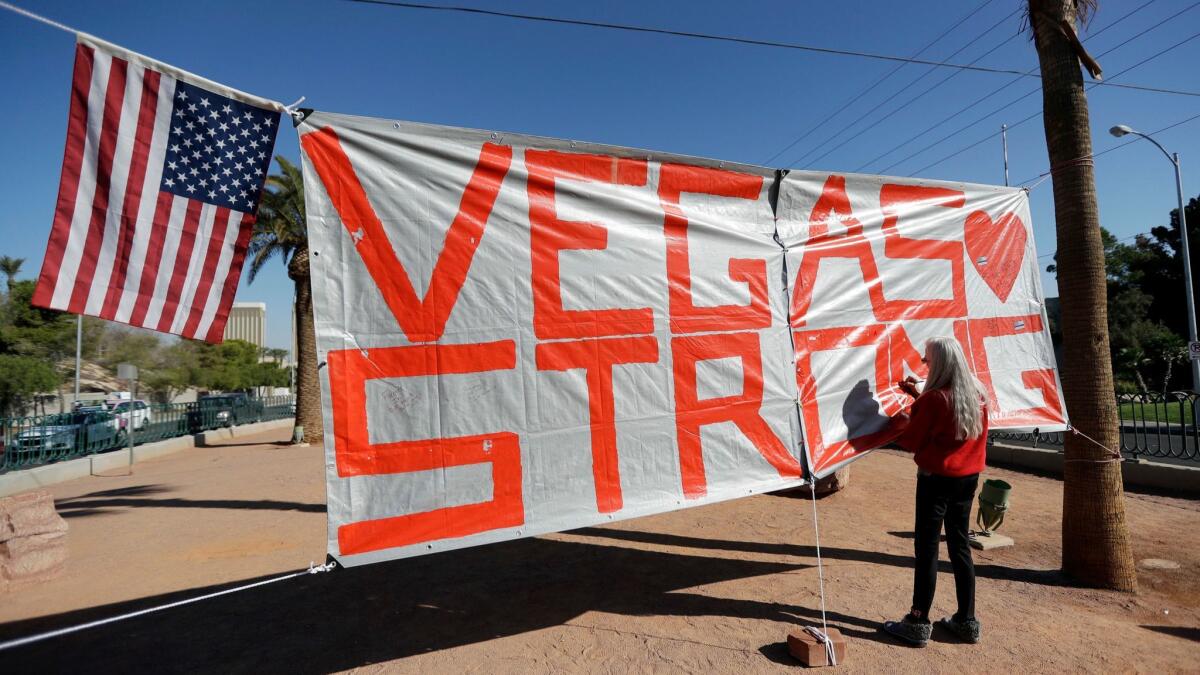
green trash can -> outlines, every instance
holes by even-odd
[[[978,497],[979,505],[977,516],[977,524],[981,530],[977,534],[985,536],[998,529],[1002,524],[1008,507],[1011,485],[1005,481],[997,479],[988,479],[984,483]]]

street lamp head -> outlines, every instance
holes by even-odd
[[[1126,125],[1116,125],[1109,130],[1111,135],[1118,138],[1134,132],[1132,128]]]

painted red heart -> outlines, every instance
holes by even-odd
[[[975,268],[988,286],[1002,302],[1006,301],[1020,272],[1026,247],[1027,233],[1023,223],[1014,213],[1006,213],[994,222],[985,211],[975,211],[967,217],[964,230],[966,252]]]

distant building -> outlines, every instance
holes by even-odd
[[[249,342],[261,348],[265,348],[265,328],[266,304],[259,302],[234,302],[224,330],[224,340],[238,339]]]

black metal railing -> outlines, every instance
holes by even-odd
[[[132,433],[133,446],[235,425],[286,418],[294,416],[294,396],[260,398],[236,396],[203,399],[199,402],[158,405],[139,409],[128,404],[110,410],[97,407],[50,415],[0,418],[0,472],[28,468],[127,447]]]
[[[1181,392],[1124,394],[1117,396],[1120,425],[1120,452],[1131,459],[1142,457],[1200,462],[1200,429],[1196,424],[1200,393]],[[998,431],[989,434],[989,442],[999,440],[1026,446],[1061,448],[1064,442],[1064,432],[1030,433]]]

